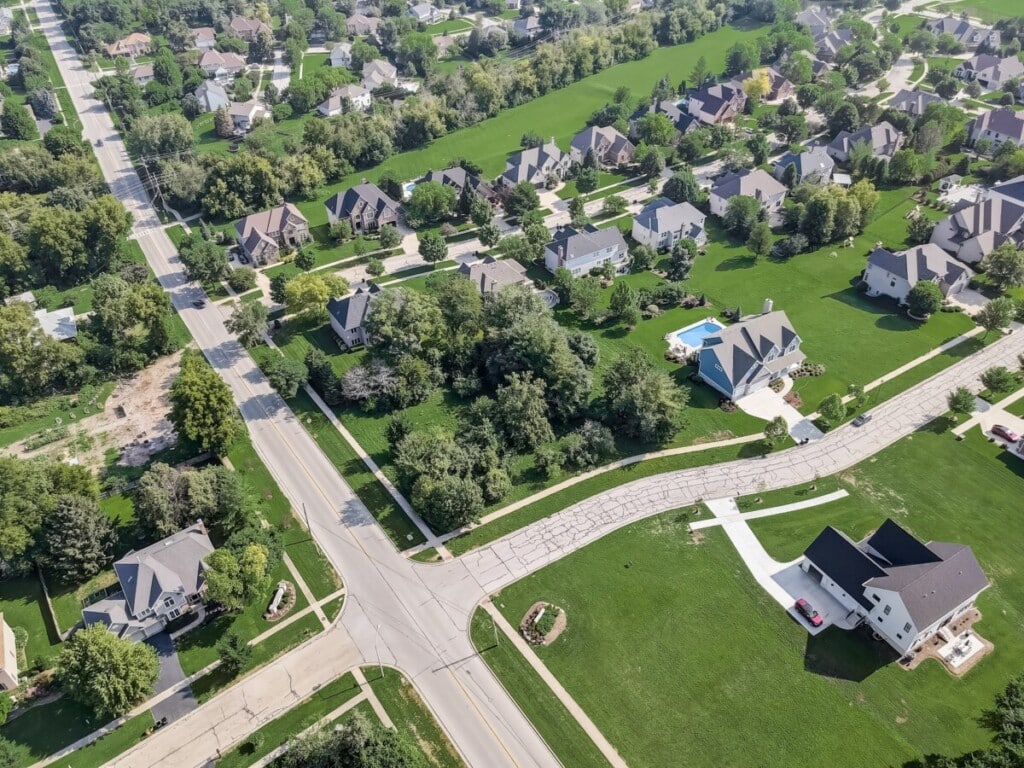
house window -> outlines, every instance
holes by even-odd
[[[887,604],[884,608],[884,611],[883,611],[885,615],[889,615],[891,612],[891,606]]]
[[[904,632],[910,632],[912,628],[912,626],[910,623],[906,623],[903,629]]]

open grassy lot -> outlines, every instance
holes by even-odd
[[[566,609],[569,629],[554,645],[537,652],[632,766],[677,764],[680,753],[691,766],[815,766],[836,760],[845,765],[897,765],[927,753],[957,754],[986,745],[990,737],[980,723],[995,694],[1024,663],[1024,638],[1020,635],[1024,589],[1017,544],[1024,532],[1018,501],[1024,489],[1024,464],[982,439],[976,429],[963,443],[954,441],[942,419],[930,429],[912,435],[839,478],[852,494],[850,499],[753,523],[771,555],[782,560],[797,557],[827,522],[858,538],[890,515],[923,538],[970,544],[994,584],[978,601],[984,618],[977,628],[997,650],[959,682],[931,661],[909,673],[885,661],[880,644],[833,628],[812,640],[758,588],[721,530],[711,529],[700,544],[691,543],[683,516],[670,512],[623,529],[503,591],[494,600],[515,624],[535,599],[551,600]],[[757,751],[749,750],[749,740],[736,738],[737,723],[759,732]],[[515,679],[502,677],[518,696],[529,695]],[[785,491],[765,503],[784,503]]]
[[[371,688],[399,732],[410,737],[427,756],[428,764],[437,768],[461,768],[464,764],[453,746],[417,692],[401,673],[391,668],[383,668],[383,678],[379,667],[366,667],[363,671]]]
[[[98,768],[136,744],[146,736],[149,729],[153,727],[154,720],[152,715],[148,710],[129,720],[112,732],[89,745],[48,764],[52,768]]]

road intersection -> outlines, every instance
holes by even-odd
[[[344,580],[348,597],[337,625],[254,674],[109,763],[120,768],[201,766],[349,666],[378,662],[399,668],[413,683],[469,766],[559,766],[557,758],[476,652],[467,633],[474,608],[491,593],[618,528],[642,518],[708,498],[731,496],[793,485],[851,467],[945,411],[945,394],[996,363],[1013,365],[1024,348],[1024,333],[1013,334],[876,409],[875,419],[863,428],[842,427],[813,444],[754,459],[661,474],[609,490],[457,559],[440,565],[424,565],[403,557],[244,350],[226,330],[217,307],[193,308],[202,289],[189,282],[104,106],[91,98],[91,79],[61,30],[60,21],[47,0],[36,0],[37,13],[90,142],[104,141],[95,151],[108,184],[133,217],[135,237],[200,349],[232,390],[256,450],[295,509],[305,509],[311,533]]]

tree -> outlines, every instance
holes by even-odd
[[[412,501],[414,506],[434,530],[447,531],[477,521],[483,509],[484,501],[480,487],[471,479],[449,475],[445,475],[436,479],[423,474],[414,483],[412,491]]]
[[[169,417],[179,434],[183,435],[205,451],[210,451],[219,456],[224,455],[241,432],[233,396],[227,385],[207,363],[199,352],[189,351],[182,357],[181,370],[171,387],[170,398],[172,406]]]
[[[771,251],[772,247],[772,238],[770,226],[767,222],[758,222],[752,229],[746,242],[746,246],[751,252],[755,260],[757,260],[768,255]]]
[[[454,209],[457,192],[453,186],[434,181],[428,181],[417,184],[411,194],[407,206],[408,215],[415,221],[433,224],[441,221],[451,215]]]
[[[309,735],[299,737],[289,743],[289,748],[274,764],[281,768],[423,768],[424,760],[408,740],[401,737],[397,731],[370,721],[360,713],[356,713],[339,726],[326,727]]]
[[[266,329],[268,316],[268,309],[259,301],[243,302],[236,303],[231,315],[225,324],[228,331],[236,335],[241,343],[248,348],[259,344]]]
[[[306,382],[308,375],[308,370],[302,362],[280,354],[275,354],[265,361],[262,367],[271,385],[285,398],[292,398],[297,392],[299,387]]]
[[[297,276],[288,281],[285,287],[285,304],[289,313],[300,314],[310,317],[323,317],[326,313],[326,307],[331,298],[344,295],[348,290],[348,285],[344,278],[334,274],[304,273]]]
[[[396,226],[390,224],[381,227],[378,232],[381,249],[390,249],[398,246],[402,239],[402,237]]]
[[[639,319],[639,310],[637,304],[637,294],[629,284],[621,280],[616,282],[610,298],[610,313],[620,322],[628,326],[635,326]]]
[[[589,319],[592,315],[597,306],[601,290],[599,281],[591,276],[585,276],[575,280],[571,283],[570,296],[570,303],[573,309],[582,319]]]
[[[268,549],[262,544],[251,543],[243,547],[239,553],[227,548],[220,548],[208,555],[205,562],[208,567],[206,572],[207,594],[208,599],[232,611],[241,610],[246,604],[266,590],[269,582],[270,563]]]
[[[246,640],[236,633],[233,632],[221,638],[216,646],[221,669],[232,677],[236,676],[246,665],[251,657],[253,648]]]
[[[666,181],[661,194],[676,203],[688,202],[692,204],[698,204],[702,201],[703,193],[692,170],[687,167],[677,171]]]
[[[841,422],[846,416],[846,407],[839,394],[833,393],[824,398],[819,405],[818,410],[822,419],[831,426],[835,426]]]
[[[723,224],[725,228],[739,238],[746,240],[750,235],[755,225],[759,221],[761,214],[760,204],[754,198],[742,195],[736,195],[729,199],[723,219]]]
[[[137,703],[152,694],[159,669],[156,653],[149,645],[119,638],[100,623],[74,633],[64,644],[57,661],[56,676],[69,697],[90,709],[104,721],[124,715]]]
[[[528,373],[509,375],[505,385],[496,389],[496,407],[492,409],[492,419],[496,428],[503,434],[511,447],[518,451],[528,451],[555,438],[549,422],[543,382],[535,379]]]
[[[941,290],[938,285],[929,280],[921,280],[910,290],[907,296],[907,301],[910,313],[916,317],[922,318],[937,312],[941,308],[943,297]]]
[[[5,101],[0,119],[0,129],[8,139],[27,141],[37,138],[38,134],[34,121],[26,108],[10,98]]]
[[[92,499],[71,495],[59,497],[55,509],[45,517],[41,533],[40,550],[37,560],[44,569],[64,584],[75,584],[83,582],[94,576],[110,563],[116,538],[115,530],[109,518],[101,512],[97,503]]]
[[[774,446],[778,441],[783,439],[789,434],[789,430],[786,420],[781,416],[776,416],[766,424],[764,431],[764,441],[770,447]]]
[[[989,253],[983,264],[986,276],[1001,292],[1009,288],[1024,285],[1024,251],[1018,249],[1016,244],[1012,240],[1008,240]]]
[[[428,263],[434,264],[443,261],[447,257],[448,251],[447,243],[439,233],[432,231],[426,231],[419,235],[419,255]]]
[[[992,366],[981,374],[981,382],[988,390],[999,393],[1008,392],[1014,389],[1017,383],[1018,377],[1005,366]]]
[[[513,187],[505,201],[505,208],[510,215],[521,217],[527,213],[539,208],[539,196],[533,185],[528,182],[520,182]]]
[[[1015,308],[1014,303],[1010,298],[1002,297],[990,301],[975,314],[974,320],[988,332],[1005,328],[1011,323],[1015,315]]]
[[[958,387],[949,393],[947,397],[947,402],[950,410],[957,414],[968,415],[973,412],[975,405],[975,398],[971,391],[965,387]]]
[[[662,443],[674,436],[679,427],[679,418],[687,401],[687,393],[675,385],[666,372],[657,369],[648,354],[640,348],[633,347],[611,364],[604,374],[603,382],[605,395],[603,405],[608,426],[630,437],[653,443]]]

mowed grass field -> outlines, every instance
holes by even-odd
[[[501,592],[493,599],[510,621],[518,623],[526,609],[538,598],[554,602],[567,610],[568,630],[552,647],[537,649],[540,656],[631,766],[783,767],[833,765],[896,766],[927,753],[958,754],[988,745],[990,735],[980,723],[994,696],[1024,665],[1024,575],[1020,568],[1019,543],[1024,532],[1018,501],[1024,491],[1024,464],[983,439],[976,430],[963,442],[956,443],[940,421],[936,428],[910,436],[839,478],[853,496],[837,503],[757,521],[754,528],[774,558],[796,558],[825,524],[832,523],[858,538],[890,516],[922,538],[970,544],[993,584],[978,600],[984,617],[976,629],[995,644],[995,652],[959,681],[931,661],[909,673],[886,661],[883,645],[834,629],[812,640],[754,582],[723,532],[711,528],[700,543],[693,543],[686,529],[686,516],[670,512],[620,530]],[[533,694],[515,679],[501,678],[520,701]]]

